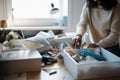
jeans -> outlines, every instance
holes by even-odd
[[[105,48],[105,49],[119,57],[120,57],[120,48],[118,43],[117,45],[110,47]]]

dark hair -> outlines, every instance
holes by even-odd
[[[116,0],[100,0],[101,6],[104,8],[102,9],[109,10],[110,10],[118,4],[118,1]],[[99,5],[98,4],[96,1],[92,0],[87,0],[87,7],[91,8],[95,8]]]

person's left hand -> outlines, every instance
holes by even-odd
[[[89,44],[87,48],[93,48],[100,47],[94,43],[90,43],[92,44]]]

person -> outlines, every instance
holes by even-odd
[[[83,39],[82,39],[85,33],[87,32],[90,40],[90,43],[89,43],[87,48],[93,48],[100,47],[104,48],[109,51],[120,57],[120,53],[119,42],[118,40],[120,35],[120,6],[117,1],[118,0],[86,0],[85,5],[83,7],[79,23],[76,26],[76,35],[73,39],[72,44],[73,48],[80,48],[80,46],[83,41]]]

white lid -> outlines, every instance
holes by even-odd
[[[41,57],[40,53],[36,50],[20,50],[18,51],[7,51],[0,53],[0,61],[6,61],[10,60],[8,61],[13,60],[19,60],[30,59],[34,59],[41,58]]]

